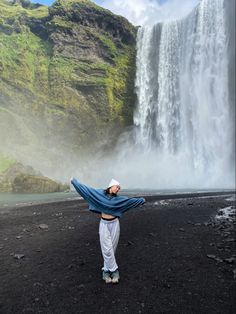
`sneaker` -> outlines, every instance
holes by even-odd
[[[117,270],[111,273],[111,282],[114,283],[118,283],[120,278],[118,268]]]
[[[102,278],[105,282],[106,283],[111,283],[112,280],[110,276],[110,272],[108,271],[103,271],[102,274]]]

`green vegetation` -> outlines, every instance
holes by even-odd
[[[11,166],[16,162],[14,160],[9,158],[5,156],[1,153],[0,154],[0,175],[5,171]]]
[[[97,38],[103,45],[105,49],[107,49],[110,54],[112,58],[115,58],[118,54],[119,53],[116,47],[116,46],[112,40],[112,39],[107,36],[103,35],[104,34],[94,33],[93,31],[93,36],[96,37],[97,35]]]
[[[71,9],[74,5],[79,5],[92,7],[98,9],[106,10],[100,7],[90,0],[56,0],[53,4],[52,6],[55,8],[63,8],[67,10],[67,11]]]
[[[21,33],[14,33],[9,36],[3,33],[0,33],[0,48],[1,46],[0,65],[2,70],[1,77],[12,82],[17,86],[27,87],[30,90],[34,90],[35,86],[35,83],[37,83],[37,87],[45,88],[47,84],[48,71],[49,61],[48,52],[49,48],[48,44],[44,43],[40,38],[28,31]]]
[[[27,16],[37,18],[42,18],[48,16],[48,7],[46,6],[41,6],[37,7],[27,8],[22,7],[22,5],[18,4],[12,4],[8,1],[4,0],[0,0],[0,4],[1,18],[3,20],[10,18],[12,18],[14,19],[20,16],[25,14]]]
[[[47,24],[53,26],[55,28],[60,29],[58,28],[65,29],[71,29],[73,27],[73,23],[62,18],[58,16],[54,16],[53,19]]]
[[[90,0],[58,0],[55,2],[57,5],[61,5],[61,6],[69,8],[72,4],[77,3],[89,4],[90,6],[91,2]]]
[[[60,151],[62,143],[66,147],[79,147],[80,151],[90,143],[99,141],[111,126],[116,125],[118,132],[122,130],[123,126],[132,122],[134,68],[135,70],[135,28],[123,18],[115,15],[87,0],[58,0],[51,7],[30,5],[26,1],[24,5],[10,3],[4,0],[0,0],[0,61],[0,87],[2,94],[0,107],[4,110],[0,117],[0,122],[7,121],[17,121],[12,130],[13,138],[18,134],[22,144],[31,147],[39,143],[43,147],[49,133],[51,138],[55,137]],[[46,133],[43,135],[41,129]]]

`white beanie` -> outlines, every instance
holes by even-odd
[[[112,178],[108,186],[108,188],[109,188],[115,185],[119,185],[120,187],[120,184],[117,180],[113,179]]]

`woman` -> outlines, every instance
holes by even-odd
[[[104,264],[102,268],[102,279],[107,283],[118,283],[120,278],[118,268],[115,257],[115,252],[118,244],[120,232],[119,218],[121,217],[123,213],[130,209],[145,204],[145,198],[129,198],[125,196],[119,196],[117,195],[120,189],[120,183],[114,179],[111,180],[106,190],[91,188],[81,183],[76,179],[72,177],[71,182],[77,192],[88,202],[90,211],[101,214],[101,218],[99,226],[99,233],[101,249],[104,261]]]

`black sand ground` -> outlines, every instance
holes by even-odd
[[[84,202],[74,201],[37,205],[6,210],[0,209],[0,314],[17,313],[69,313],[184,313],[235,313],[235,267],[235,237],[232,229],[235,223],[224,222],[219,224],[213,221],[218,209],[235,205],[235,201],[229,200],[229,196],[220,195],[208,197],[192,197],[161,201],[156,197],[149,197],[143,207],[129,211],[121,219],[121,234],[116,256],[120,271],[121,279],[118,285],[104,283],[101,279],[102,258],[99,245],[98,232],[99,216],[89,212]],[[47,224],[48,228],[40,229],[39,224]]]

